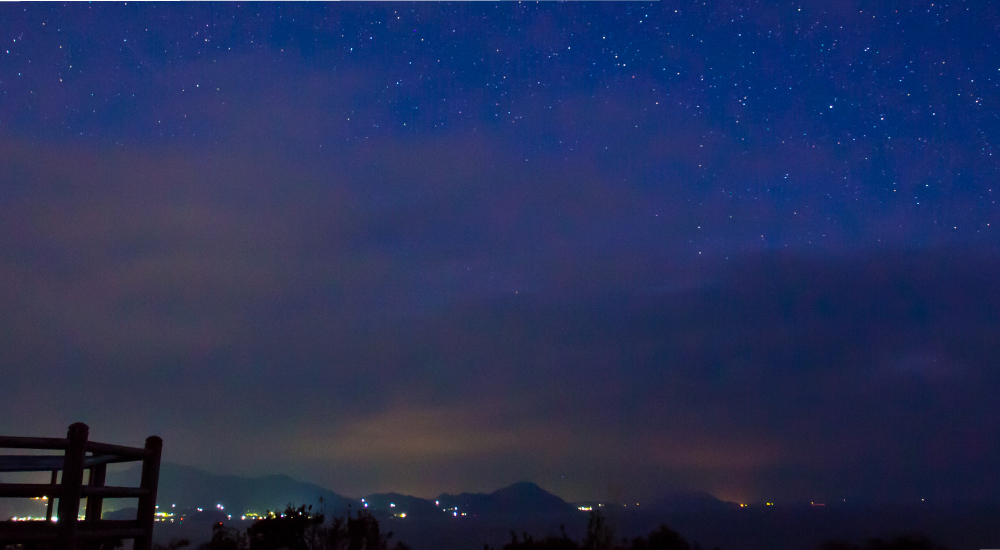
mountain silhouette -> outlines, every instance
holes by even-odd
[[[443,513],[439,506],[435,505],[432,501],[417,497],[405,495],[393,492],[367,495],[363,499],[362,507],[367,504],[366,508],[370,511],[376,512],[383,511],[393,515],[406,514],[406,517],[420,517],[439,516]]]
[[[728,509],[739,505],[729,502],[723,501],[708,493],[696,491],[677,491],[662,496],[654,501],[648,506],[650,509],[662,511],[704,511]]]
[[[347,498],[315,484],[302,482],[284,475],[272,475],[252,478],[230,475],[217,475],[192,467],[163,462],[160,469],[157,502],[162,509],[174,504],[183,508],[201,508],[206,511],[218,510],[217,505],[221,505],[226,513],[238,516],[249,512],[262,513],[268,510],[281,510],[288,504],[312,504],[316,509],[321,497],[327,514],[344,515],[349,504],[355,508],[359,507],[359,501]],[[108,472],[107,485],[137,486],[141,468],[136,466],[119,472]]]
[[[487,515],[516,516],[548,516],[565,514],[574,512],[575,508],[560,498],[546,491],[534,483],[528,482],[519,482],[489,494],[475,493],[462,493],[458,495],[443,494],[436,498],[440,508],[447,509],[458,508],[454,512],[478,516]]]

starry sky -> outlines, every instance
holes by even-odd
[[[664,2],[269,4],[207,3],[5,4],[0,13],[0,434],[56,436],[74,421],[88,422],[94,439],[134,445],[153,432],[165,438],[165,459],[227,474],[287,473],[350,496],[390,490],[424,497],[447,491],[486,491],[527,479],[567,499],[647,499],[675,489],[702,490],[732,501],[994,499],[1000,487],[1000,214],[997,206],[1000,127],[1000,15],[992,2],[847,0]]]

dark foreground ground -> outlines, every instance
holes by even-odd
[[[921,534],[954,550],[1000,548],[1000,504],[939,507],[923,506],[871,507],[822,507],[777,506],[727,510],[668,512],[619,511],[609,510],[605,514],[618,536],[633,537],[647,534],[662,524],[670,526],[692,543],[698,543],[707,550],[717,547],[726,550],[807,550],[817,548],[820,543],[834,539],[861,542],[873,537],[889,538],[904,534]],[[581,512],[573,515],[543,517],[381,518],[382,529],[394,531],[393,541],[400,540],[415,550],[482,550],[484,543],[498,548],[510,540],[511,529],[538,537],[559,533],[560,526],[564,524],[569,537],[580,540],[585,532],[588,515]],[[162,524],[156,526],[156,542],[166,543],[173,538],[189,538],[196,546],[210,537],[211,527],[208,523]],[[228,525],[244,530],[250,522],[232,521]]]

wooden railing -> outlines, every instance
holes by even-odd
[[[46,521],[0,521],[0,548],[7,544],[41,545],[58,550],[81,550],[99,547],[101,543],[123,539],[134,539],[134,550],[151,550],[162,440],[154,435],[146,439],[144,449],[88,441],[89,427],[82,423],[69,425],[67,438],[0,437],[0,449],[63,450],[63,456],[0,455],[0,472],[51,472],[50,484],[24,483],[0,483],[0,498],[48,498]],[[105,487],[106,464],[142,461],[140,487]],[[104,498],[138,498],[136,520],[102,520],[101,516]],[[87,498],[84,520],[78,520],[82,498]],[[53,502],[59,500],[55,522],[52,515]],[[88,481],[84,486],[84,470],[89,471]],[[63,478],[57,483],[60,470]]]

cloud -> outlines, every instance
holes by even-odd
[[[495,414],[484,413],[481,408],[463,404],[458,407],[442,407],[433,409],[399,406],[335,426],[335,433],[319,438],[305,434],[298,436],[291,454],[306,460],[333,460],[339,463],[361,465],[375,463],[421,463],[429,461],[454,462],[477,460],[513,451],[536,438],[533,434],[502,424]]]
[[[77,147],[41,148],[8,141],[2,147],[3,174],[17,174],[0,207],[0,356],[7,382],[0,389],[3,432],[58,436],[72,420],[90,421],[106,440],[136,441],[155,431],[167,438],[169,459],[243,474],[288,471],[357,495],[370,490],[485,490],[522,479],[575,479],[557,489],[573,495],[604,494],[609,479],[626,492],[681,485],[750,495],[782,486],[830,488],[822,472],[865,483],[892,452],[922,456],[928,447],[970,448],[911,463],[911,475],[977,463],[997,453],[982,420],[997,412],[988,394],[999,385],[988,358],[994,357],[997,262],[982,250],[836,254],[734,254],[731,258],[691,259],[689,244],[698,233],[678,205],[676,218],[650,226],[647,189],[614,183],[592,164],[543,157],[529,170],[499,139],[434,139],[418,144],[391,140],[325,158],[216,149],[99,151]],[[976,489],[968,480],[953,479],[954,487]],[[947,377],[934,369],[947,358]]]

